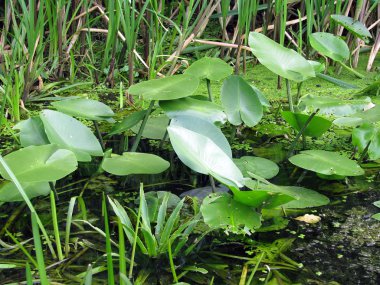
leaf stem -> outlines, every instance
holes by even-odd
[[[141,139],[142,134],[145,127],[150,114],[154,106],[155,102],[155,100],[153,100],[151,101],[141,125],[137,134],[133,145],[130,151],[133,152],[135,152],[136,151],[138,146]]]
[[[358,72],[352,68],[343,63],[344,62],[338,61],[339,64],[348,71],[352,72],[355,76],[361,79],[363,79],[365,76]]]
[[[210,103],[211,102],[213,101],[211,88],[211,84],[210,80],[206,78],[207,89],[209,98]]]
[[[285,79],[286,83],[286,87],[288,100],[289,106],[291,112],[294,112],[293,100],[291,94],[291,92],[290,83],[288,79]]]

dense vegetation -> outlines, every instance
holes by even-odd
[[[378,51],[380,47],[380,3],[375,0],[344,1],[340,0],[271,1],[181,0],[176,1],[150,0],[56,0],[5,0],[0,8],[0,150],[0,284],[240,284],[379,284],[380,180],[380,84]]]

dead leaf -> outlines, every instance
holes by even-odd
[[[295,220],[304,222],[310,224],[314,224],[320,222],[321,218],[321,217],[311,214],[305,214],[305,215],[297,217],[298,218],[294,218]]]

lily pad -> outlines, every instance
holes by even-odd
[[[167,128],[169,134],[171,143],[180,160],[188,167],[197,172],[211,175],[224,184],[234,187],[243,187],[243,175],[227,154],[211,139],[203,135],[182,127],[180,126],[170,126]]]
[[[349,49],[345,41],[338,37],[330,33],[321,32],[317,32],[310,35],[309,41],[311,46],[319,53],[332,59],[339,62],[344,61],[348,59],[350,55]]]
[[[63,113],[51,110],[44,110],[40,113],[40,117],[44,125],[45,131],[50,142],[55,144],[62,148],[68,149],[74,152],[78,161],[91,161],[91,156],[102,156],[103,154],[102,148],[99,142],[91,130],[79,121]]]
[[[334,14],[336,15],[331,15],[331,19],[332,19],[352,33],[358,37],[366,41],[370,38],[372,37],[370,33],[363,23],[350,17],[342,15],[338,15]]]
[[[221,98],[222,104],[227,114],[228,121],[234,125],[240,125],[243,121],[247,126],[251,127],[255,126],[261,119],[263,115],[263,108],[259,98],[255,91],[242,77],[235,75],[230,75],[223,83],[221,94]]]
[[[325,115],[329,115],[337,117],[346,116],[354,114],[358,112],[364,111],[370,109],[375,105],[371,101],[371,97],[366,97],[361,99],[349,100],[345,100],[337,98],[326,97],[310,95],[304,95],[300,100],[299,107],[300,111],[313,113],[316,109],[320,109],[319,114]]]
[[[206,197],[202,203],[201,210],[205,223],[211,228],[215,229],[219,228],[238,233],[248,233],[249,231],[253,231],[261,226],[261,219],[259,214],[253,210],[253,208],[240,203],[236,201],[228,194],[223,194],[215,193]]]
[[[301,168],[327,175],[357,176],[364,174],[364,170],[354,161],[346,157],[339,154],[339,153],[321,150],[305,150],[296,155],[289,158],[289,161],[293,164]]]
[[[219,81],[223,79],[232,74],[233,68],[228,64],[222,60],[218,58],[204,57],[190,65],[190,67],[186,69],[185,74],[191,75],[200,79],[208,79],[212,81]]]
[[[320,137],[324,133],[332,126],[332,122],[322,117],[314,116],[311,120],[306,128],[303,133],[306,136],[316,137]],[[308,120],[310,116],[304,114],[296,113],[289,111],[282,111],[281,113],[283,118],[290,126],[298,132],[302,129]]]
[[[94,100],[83,98],[76,98],[72,99],[68,98],[70,99],[62,100],[51,103],[57,110],[68,115],[83,118],[89,120],[101,121],[103,120],[107,121],[111,123],[115,122],[113,118],[114,113],[110,107],[101,102]]]
[[[279,172],[279,168],[277,164],[270,160],[264,158],[251,156],[244,156],[238,159],[234,159],[234,162],[239,168],[242,172],[245,178],[249,176],[249,172],[259,176],[266,179],[270,179],[276,176]]]
[[[222,125],[227,121],[227,116],[223,111],[222,107],[212,102],[199,100],[188,97],[175,100],[164,101],[160,101],[160,107],[165,111],[166,115],[170,118],[175,118],[179,116],[191,116],[201,118],[215,124]]]
[[[32,117],[28,119],[20,122],[14,126],[14,129],[16,129],[20,130],[20,142],[22,147],[25,147],[33,145],[43,145],[48,144],[50,143],[47,137],[45,132],[43,123],[39,117]]]
[[[9,181],[6,181],[0,184],[0,202],[9,202],[24,201],[17,188],[14,183]],[[21,185],[29,199],[39,196],[45,196],[49,194],[51,190],[48,182],[34,182],[30,183],[26,182],[22,182]]]
[[[249,44],[253,53],[263,65],[276,74],[293,81],[300,82],[316,76],[314,70],[310,63],[298,53],[291,49],[286,48],[265,36],[257,32],[251,32],[249,35]]]
[[[130,152],[126,152],[122,155],[112,154],[111,158],[106,158],[103,160],[102,167],[104,170],[112,174],[122,176],[133,174],[157,174],[162,172],[166,170],[170,165],[170,163],[158,156],[152,154],[144,153]]]
[[[146,100],[170,100],[177,99],[189,96],[195,92],[198,87],[199,83],[199,78],[188,75],[182,74],[184,75],[175,75],[159,79],[154,79],[146,81],[133,85],[128,89],[128,93],[132,95],[138,95],[142,96]]]
[[[56,181],[68,175],[77,169],[77,161],[73,152],[69,150],[59,148],[55,145],[48,144],[50,145],[34,146],[30,146],[16,151],[9,154],[4,157],[6,163],[20,181],[21,182],[31,182]],[[0,166],[0,173],[6,180],[11,180],[11,178],[2,166]]]

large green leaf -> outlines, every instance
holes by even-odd
[[[301,82],[309,78],[315,77],[315,73],[313,67],[308,61],[295,51],[284,47],[262,34],[255,32],[251,32],[249,35],[249,44],[253,53],[263,65],[276,74],[293,81]]]
[[[200,210],[203,216],[204,222],[211,228],[216,229],[221,228],[236,233],[246,233],[249,231],[253,231],[261,226],[261,219],[259,214],[253,210],[253,208],[240,203],[232,199],[231,195],[223,193],[223,194],[216,193],[208,196],[204,199]]]
[[[354,114],[350,116],[338,118],[337,119],[333,121],[333,123],[339,126],[355,127],[361,125],[365,123],[376,123],[380,121],[380,105],[376,105],[376,106],[364,112],[359,112]]]
[[[251,156],[243,156],[242,158],[236,159],[233,160],[235,164],[236,164],[243,174],[245,178],[246,177],[250,176],[249,173],[252,173],[266,179],[270,179],[277,175],[279,172],[279,168],[277,164],[270,160],[264,158]]]
[[[282,208],[302,208],[317,207],[321,206],[326,205],[330,202],[329,198],[315,191],[306,188],[293,186],[281,186],[282,189],[288,193],[288,195],[292,195],[297,198],[285,204],[281,205]]]
[[[354,161],[346,157],[339,154],[339,153],[321,150],[305,150],[300,153],[289,158],[289,161],[293,164],[299,167],[319,173],[327,175],[357,176],[364,174],[364,170]]]
[[[48,144],[50,145],[33,146],[26,147],[11,153],[4,157],[4,159],[15,175],[21,182],[31,182],[54,181],[61,179],[77,169],[77,161],[73,152],[65,149],[60,149],[55,145]],[[6,179],[11,180],[4,168],[0,165],[0,174]]]
[[[59,111],[66,114],[90,120],[100,121],[104,120],[110,122],[110,123],[114,122],[113,115],[114,117],[114,113],[110,107],[98,101],[84,98],[76,98],[72,99],[73,98],[54,102],[51,104]]]
[[[303,133],[304,135],[314,137],[319,137],[329,129],[332,123],[328,120],[322,117],[314,116],[311,120],[306,128]],[[311,116],[307,115],[298,113],[294,113],[290,111],[282,111],[281,114],[285,121],[294,129],[299,132],[303,127],[309,118]]]
[[[315,33],[311,34],[309,40],[311,45],[317,52],[334,60],[340,62],[348,59],[350,55],[349,49],[345,41],[338,37],[330,33],[320,32]]]
[[[179,126],[207,137],[210,139],[221,149],[231,158],[232,157],[232,153],[230,145],[228,141],[220,129],[213,124],[209,122],[199,118],[191,116],[179,116],[172,120],[170,126]]]
[[[170,120],[167,116],[163,115],[164,116],[153,117],[149,117],[146,124],[142,134],[142,137],[150,139],[160,140],[164,138],[166,131],[166,129],[168,125]],[[131,128],[132,131],[137,134],[140,128],[141,124],[141,122]]]
[[[218,81],[223,79],[232,74],[233,68],[228,64],[222,60],[217,58],[204,57],[190,65],[190,67],[186,69],[185,73],[200,79],[208,79],[212,81]]]
[[[28,119],[20,122],[14,126],[14,129],[19,129],[20,131],[19,136],[20,134],[20,142],[22,147],[25,147],[33,145],[42,145],[49,144],[49,141],[46,135],[43,124],[40,118],[38,117],[32,117]]]
[[[145,100],[171,100],[186,97],[192,95],[198,87],[199,83],[199,78],[188,75],[173,75],[173,76],[157,79],[146,81],[133,85],[128,89],[128,93],[134,95],[138,95],[142,96]]]
[[[243,121],[247,126],[251,127],[255,126],[261,119],[263,115],[263,108],[259,98],[254,89],[241,77],[236,75],[233,75],[224,80],[222,88],[221,95],[222,104],[227,114],[228,121],[234,125],[240,125]]]
[[[95,136],[88,127],[77,120],[67,115],[60,112],[49,110],[44,110],[40,113],[40,117],[44,125],[45,131],[50,142],[58,145],[59,147],[68,149],[74,152],[78,161],[91,161],[91,156],[102,156],[103,154],[102,147]]]
[[[339,24],[341,25],[358,37],[364,40],[367,40],[367,38],[371,38],[371,34],[370,33],[363,23],[350,17],[342,15],[338,15],[334,14],[336,15],[331,15],[331,18]]]
[[[360,152],[363,152],[369,142],[370,144],[368,150],[368,156],[370,160],[376,160],[380,158],[380,129],[373,124],[365,123],[359,127],[354,129],[352,133],[352,141],[353,145],[357,146]]]
[[[138,111],[131,114],[124,118],[122,121],[115,124],[114,125],[111,130],[108,134],[108,136],[110,136],[124,132],[128,130],[137,124],[141,121],[142,121],[146,114],[146,110],[141,110],[143,111]]]
[[[194,99],[189,97],[190,98],[183,98],[175,100],[160,101],[160,107],[165,111],[166,115],[170,118],[175,118],[179,116],[191,116],[198,117],[217,124],[221,125],[225,123],[227,119],[226,115],[223,111],[222,107],[212,102]]]
[[[39,196],[45,196],[49,194],[51,190],[50,186],[48,182],[35,182],[29,183],[24,181],[21,185],[27,195],[29,199]],[[6,181],[0,184],[0,202],[5,202],[24,201],[17,188],[15,184],[9,181]]]
[[[369,97],[366,97],[362,99],[350,100],[345,100],[337,98],[326,97],[310,95],[305,95],[300,99],[299,108],[301,111],[308,112],[313,112],[319,108],[319,114],[336,116],[336,117],[352,115],[352,114],[366,110],[371,108],[374,106]]]
[[[112,154],[111,158],[106,158],[103,160],[102,167],[104,170],[112,174],[121,176],[133,174],[155,174],[160,173],[166,170],[170,165],[167,161],[158,156],[152,154],[144,153],[130,152],[126,152],[122,155]]]
[[[173,148],[183,163],[194,171],[204,174],[209,174],[215,177],[216,179],[225,184],[234,187],[243,187],[243,175],[229,156],[208,137],[187,129],[180,126],[169,126],[168,131]]]

